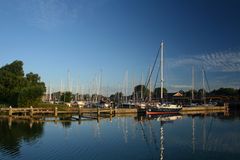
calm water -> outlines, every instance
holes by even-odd
[[[12,159],[25,160],[29,159],[44,160],[58,160],[69,159],[73,160],[77,159],[86,160],[104,160],[108,159],[123,160],[130,160],[134,159],[141,160],[147,160],[164,159],[168,160],[177,159],[227,159],[231,159],[236,160],[240,158],[240,122],[239,113],[234,115],[226,116],[222,114],[210,116],[186,116],[166,117],[159,119],[151,119],[143,117],[125,116],[127,117],[114,117],[111,122],[110,119],[101,120],[99,124],[97,121],[81,121],[80,125],[78,121],[66,122],[60,122],[56,123],[52,122],[35,123],[30,127],[29,121],[14,121],[10,125],[8,120],[0,120],[0,159]]]

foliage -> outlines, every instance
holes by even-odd
[[[220,96],[229,97],[231,100],[231,98],[235,98],[236,100],[237,96],[239,100],[240,96],[240,89],[228,88],[221,88],[217,89],[214,89],[214,90],[210,92],[206,92],[205,90],[206,96],[216,96],[216,97]],[[198,91],[194,90],[194,97],[197,99],[201,99],[203,96],[203,89],[199,89]],[[185,92],[184,96],[189,97],[193,96],[192,95],[192,91],[190,90],[186,92]]]
[[[142,96],[145,100],[146,96],[147,98],[149,94],[149,89],[146,89],[148,88],[144,85],[138,85],[134,87],[134,89],[135,97],[139,97],[140,99],[142,93]]]
[[[121,101],[123,98],[123,93],[121,92],[116,92],[116,93],[110,96],[110,100],[113,101],[117,102],[117,103],[121,102]]]
[[[88,101],[89,99],[90,101],[90,95],[88,94],[84,94],[83,97],[83,99]]]
[[[160,88],[155,88],[154,91],[154,96],[157,100],[158,99],[161,97],[161,88],[159,87]],[[167,89],[165,88],[163,88],[163,95],[166,95],[167,93]]]
[[[213,90],[211,93],[211,95],[220,96],[224,96],[222,95],[227,96],[237,96],[239,91],[237,89],[229,88],[220,88],[217,90]]]
[[[68,91],[68,92],[63,93],[61,96],[61,101],[65,102],[69,102],[67,103],[71,102],[72,98],[73,100],[73,96],[72,93]]]
[[[6,65],[1,68],[0,69],[0,103],[15,106],[28,106],[36,104],[39,102],[46,89],[44,83],[40,81],[40,77],[36,74],[30,73],[26,74],[26,78],[24,75],[23,66],[23,62],[21,61],[17,61],[17,60],[12,63]]]
[[[187,91],[186,91],[184,96],[188,97],[192,97],[192,91],[193,90],[189,90]],[[199,91],[195,90],[193,91],[194,93],[194,97],[199,97],[198,92]],[[202,94],[202,93],[201,92],[201,94]]]

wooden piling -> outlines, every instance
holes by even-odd
[[[27,112],[25,108],[24,110],[24,116],[26,117],[27,116]]]
[[[81,112],[81,107],[79,105],[78,111],[79,117],[81,117],[82,111]]]
[[[55,107],[54,112],[54,116],[57,117],[58,115],[58,109],[59,108]]]
[[[97,116],[99,117],[101,112],[99,107],[97,107]]]
[[[33,107],[31,105],[30,110],[30,117],[33,117]]]
[[[110,107],[110,115],[112,115],[112,107]]]
[[[9,116],[12,116],[12,107],[10,105],[9,110]]]
[[[82,111],[81,107],[79,105],[78,111],[79,121],[78,121],[80,125],[81,123]]]

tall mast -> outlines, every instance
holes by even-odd
[[[67,74],[68,72],[67,83],[68,87],[67,85],[68,88],[67,91],[71,92],[71,84],[70,80],[71,82],[70,75],[70,71],[68,69]]]
[[[163,98],[163,86],[164,82],[163,71],[163,45],[164,45],[162,40],[161,45],[161,57],[160,61],[161,67],[161,101]]]
[[[141,102],[143,99],[143,72],[141,75]]]
[[[203,100],[204,104],[206,103],[205,90],[205,80],[204,69],[202,66],[202,86],[203,84],[202,88],[203,86],[202,92],[203,96]]]
[[[51,93],[52,95],[51,90],[51,82],[49,82],[49,103],[52,99],[52,96]]]
[[[64,92],[63,91],[63,86],[62,79],[60,83],[61,83],[60,93]]]
[[[126,99],[125,100],[127,104],[128,99],[127,95],[128,97],[128,71],[126,71],[125,76],[125,94],[126,98],[125,96]]]
[[[151,84],[152,86],[151,81],[151,76],[149,75],[149,79],[150,77],[149,82],[149,101],[150,103],[152,99],[151,94],[152,91]],[[149,70],[149,74],[152,74],[151,73],[152,67],[150,65]]]
[[[194,66],[192,66],[192,100],[194,100],[194,84],[195,86],[194,81],[195,81],[194,78]]]

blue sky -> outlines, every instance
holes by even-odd
[[[166,0],[0,0],[0,65],[2,66],[17,59],[24,62],[25,73],[31,72],[38,73],[47,85],[51,84],[53,90],[59,89],[62,79],[65,89],[67,85],[67,71],[70,71],[72,86],[76,86],[78,80],[85,92],[94,86],[96,77],[102,73],[102,84],[104,92],[112,93],[123,86],[126,71],[128,71],[129,91],[133,83],[140,83],[142,71],[145,79],[148,73],[149,66],[153,64],[157,51],[162,40],[165,44],[165,85],[169,91],[188,90],[191,85],[191,67],[195,66],[196,89],[200,88],[201,80],[201,65],[205,67],[209,83],[211,89],[222,87],[229,87],[240,88],[240,14],[239,10],[240,4],[239,0],[196,0],[192,1]]]

